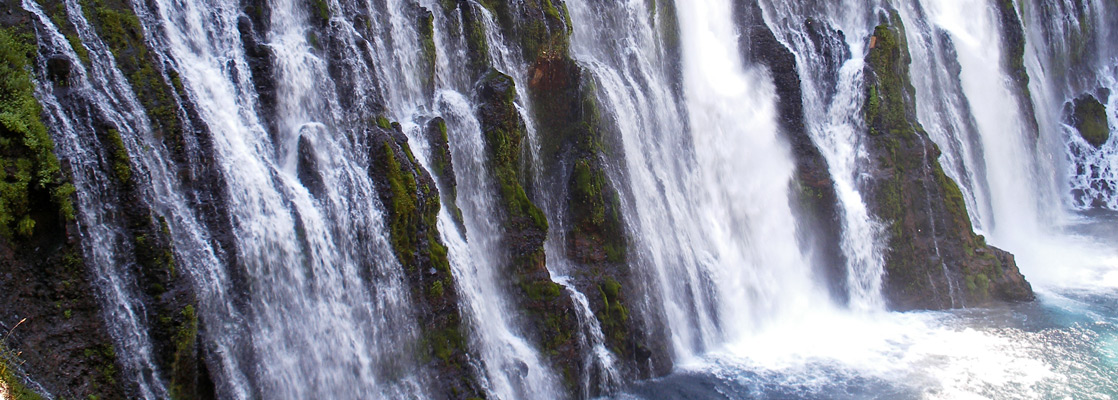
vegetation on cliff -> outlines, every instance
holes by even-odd
[[[532,317],[534,334],[545,353],[555,356],[555,360],[573,360],[575,356],[574,337],[575,323],[569,298],[561,295],[561,288],[552,281],[545,265],[544,243],[549,227],[546,216],[527,196],[523,183],[521,156],[524,152],[525,126],[515,105],[515,84],[510,77],[492,69],[479,83],[480,115],[490,170],[497,184],[504,217],[505,234],[504,241],[510,253],[512,286],[520,289],[521,304]],[[569,365],[562,365],[561,369],[574,368]],[[566,371],[566,375],[571,376],[572,371]]]
[[[73,186],[63,181],[59,162],[54,153],[54,144],[40,119],[41,107],[33,95],[34,90],[29,63],[35,58],[35,48],[31,43],[32,38],[8,29],[0,29],[0,77],[0,126],[0,235],[7,239],[28,238],[34,233],[36,225],[36,215],[54,208],[56,214],[67,221],[74,219],[74,208],[71,198],[75,190]],[[45,204],[41,198],[49,199]]]
[[[1010,254],[987,245],[982,237],[974,234],[960,189],[944,172],[938,161],[940,152],[916,119],[914,90],[909,77],[910,58],[903,25],[898,14],[894,12],[875,28],[866,58],[867,76],[864,116],[870,134],[868,146],[875,163],[874,179],[870,184],[872,205],[877,215],[888,223],[889,252],[886,256],[885,293],[892,307],[899,309],[956,307],[981,304],[995,300],[1019,301],[1033,299],[1032,289],[1017,269]]]
[[[475,397],[481,393],[469,370],[466,337],[462,332],[463,322],[458,306],[458,295],[448,258],[448,252],[439,235],[437,220],[441,205],[439,191],[430,174],[418,164],[399,125],[388,123],[386,118],[380,117],[377,126],[369,128],[370,175],[381,189],[379,193],[386,212],[389,236],[395,255],[405,270],[423,332],[418,348],[419,360],[432,362],[435,368],[445,377],[441,388],[447,396],[457,398]]]
[[[54,153],[54,145],[41,118],[42,108],[35,96],[34,66],[38,56],[27,13],[10,12],[1,17],[6,28],[0,29],[0,104],[0,263],[6,279],[0,279],[0,327],[5,327],[0,375],[13,395],[36,398],[29,388],[20,383],[14,367],[23,364],[25,371],[60,390],[55,394],[116,395],[121,392],[115,378],[115,355],[104,333],[99,306],[92,294],[76,239],[72,235],[76,210],[71,200],[75,190],[66,180],[61,164]],[[68,85],[66,74],[58,73],[49,81],[60,86]]]

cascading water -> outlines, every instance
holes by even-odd
[[[1095,146],[1082,138],[1067,117],[1073,100],[1089,94],[1101,101],[1112,136],[1118,124],[1118,49],[1112,48],[1118,11],[1104,0],[1016,2],[1024,30],[1028,87],[1007,69],[1007,22],[993,3],[978,7],[962,0],[877,2],[759,1],[760,20],[796,58],[806,131],[824,158],[835,188],[849,303],[835,305],[802,237],[794,208],[796,159],[782,132],[774,76],[738,46],[744,30],[733,17],[749,1],[699,0],[668,7],[645,1],[568,0],[553,12],[570,19],[570,56],[584,69],[617,147],[600,155],[607,179],[618,191],[629,241],[628,261],[642,297],[628,300],[647,332],[666,332],[662,349],[676,369],[666,378],[633,385],[625,349],[611,348],[591,293],[579,293],[578,263],[566,253],[567,172],[553,171],[544,149],[546,124],[534,119],[529,66],[492,1],[292,1],[131,1],[154,61],[178,72],[157,71],[186,130],[183,149],[173,149],[158,135],[142,100],[77,1],[62,2],[78,40],[70,39],[38,2],[21,4],[34,15],[41,59],[63,57],[73,66],[66,89],[38,81],[36,96],[76,188],[80,234],[130,396],[165,399],[176,390],[164,378],[138,281],[140,272],[118,198],[100,126],[112,126],[129,158],[139,203],[167,225],[177,264],[196,297],[206,364],[220,398],[428,398],[439,392],[440,375],[416,348],[429,339],[406,267],[396,257],[370,160],[368,125],[397,120],[418,165],[433,172],[436,151],[426,138],[428,121],[444,118],[457,186],[458,216],[445,195],[436,223],[447,253],[467,343],[462,368],[487,396],[503,399],[606,395],[651,397],[1104,397],[1116,395],[1118,312],[1111,306],[1118,277],[1112,211],[1118,209],[1118,139]],[[865,188],[874,173],[864,112],[869,37],[895,6],[905,25],[918,119],[942,153],[938,161],[959,186],[975,229],[1014,253],[1027,276],[1040,278],[1038,303],[949,312],[888,313],[883,292],[888,222],[872,214]],[[547,271],[571,301],[581,376],[565,376],[534,340],[503,273],[507,256],[499,184],[493,175],[471,51],[477,40],[486,42],[486,63],[515,81],[515,108],[525,124],[527,188],[551,225],[544,247]],[[937,246],[944,236],[933,219],[930,234],[944,275],[951,273]],[[519,16],[536,3],[516,0],[505,11]],[[933,159],[927,152],[922,179],[927,193]],[[304,180],[307,159],[321,184]],[[965,286],[945,289],[954,305]],[[947,285],[961,285],[961,277],[946,276]],[[71,45],[88,48],[88,62]]]
[[[734,37],[729,2],[702,2],[680,9],[684,97],[678,98],[670,83],[669,65],[661,60],[666,51],[645,5],[632,2],[597,9],[578,0],[569,3],[576,30],[572,39],[574,57],[589,68],[601,88],[599,93],[622,139],[632,202],[625,205],[633,219],[631,230],[640,247],[638,263],[647,263],[663,302],[659,306],[669,327],[675,355],[683,360],[742,337],[766,321],[788,311],[827,300],[810,276],[810,269],[795,241],[794,221],[788,201],[793,166],[787,146],[777,134],[772,83],[762,72],[744,67],[735,43],[717,38]],[[795,296],[784,296],[772,291],[776,289]],[[615,29],[619,21],[628,29]]]
[[[1040,168],[1035,159],[1033,141],[1028,138],[1027,116],[1021,113],[1022,108],[1018,98],[1011,93],[1008,81],[1002,79],[1003,45],[998,22],[993,7],[986,7],[976,12],[970,12],[959,2],[928,2],[915,5],[928,14],[929,28],[947,33],[961,68],[959,78],[963,95],[967,100],[979,134],[977,144],[985,161],[985,175],[971,178],[989,187],[994,214],[980,221],[983,227],[992,232],[1018,232],[1030,235],[1039,231],[1038,225],[1039,210],[1052,207],[1040,195],[1036,182],[1042,182]],[[952,82],[952,77],[945,76],[948,69],[920,70],[913,76],[937,76],[941,82]],[[973,143],[957,138],[948,139],[951,130],[931,132],[935,140],[943,142],[962,142],[965,148]],[[923,92],[918,90],[919,100],[934,104],[939,91]],[[929,37],[936,33],[912,31],[914,37]],[[914,59],[929,58],[916,53]],[[933,84],[924,84],[927,89],[933,88]],[[955,127],[944,124],[949,130]]]
[[[416,330],[399,267],[389,248],[375,192],[359,148],[336,133],[354,130],[336,98],[324,94],[335,93],[335,83],[326,78],[326,65],[313,52],[303,28],[304,14],[293,4],[273,9],[271,29],[267,35],[276,60],[278,121],[274,121],[275,137],[256,119],[256,102],[241,44],[236,34],[237,4],[215,5],[220,18],[202,18],[198,11],[167,4],[160,4],[160,22],[187,89],[214,136],[215,147],[225,177],[238,250],[238,264],[249,277],[252,296],[247,311],[252,359],[239,363],[259,366],[252,376],[254,388],[238,390],[288,397],[324,396],[347,397],[371,392],[397,396],[422,393],[421,377],[394,377],[393,369],[408,368],[408,359],[392,352],[415,340]],[[316,198],[298,181],[294,159],[301,139],[311,143],[327,191]],[[234,332],[217,329],[209,333],[217,338]],[[201,32],[224,35],[216,41]]]
[[[473,327],[477,334],[474,341],[482,358],[489,390],[502,398],[545,397],[554,395],[556,385],[550,372],[544,367],[539,354],[523,337],[509,317],[511,305],[501,301],[501,289],[496,267],[501,261],[500,226],[491,216],[498,215],[494,203],[495,183],[483,175],[468,173],[475,169],[484,169],[486,160],[481,127],[468,100],[459,92],[448,91],[440,93],[438,107],[447,120],[448,131],[456,132],[451,143],[456,167],[461,173],[458,205],[462,208],[467,235],[450,233],[458,232],[449,211],[444,209],[440,216],[440,224],[451,251],[451,262],[473,319]]]
[[[774,33],[793,50],[800,69],[800,81],[803,86],[805,117],[812,138],[827,160],[841,206],[843,234],[842,247],[848,262],[848,287],[851,308],[866,311],[879,311],[885,307],[881,294],[881,278],[884,266],[881,225],[870,215],[859,188],[859,182],[867,156],[860,139],[865,123],[859,118],[864,97],[862,93],[864,61],[861,57],[848,57],[848,54],[863,54],[865,44],[857,39],[868,35],[867,10],[844,2],[822,6],[786,1],[782,2],[762,2],[769,19],[780,22],[772,24]],[[788,26],[792,21],[803,21],[803,26]]]
[[[992,242],[1016,253],[1025,273],[1035,279],[1053,283],[1070,279],[1080,286],[1093,278],[1074,277],[1087,266],[1106,262],[1099,245],[1058,232],[1075,219],[1066,213],[1064,203],[1079,207],[1067,194],[1085,186],[1099,188],[1098,181],[1107,181],[1105,167],[1114,160],[1106,148],[1093,149],[1067,127],[1065,103],[1078,95],[1077,88],[1092,85],[1081,83],[1058,89],[1049,86],[1061,66],[1047,64],[1035,54],[1054,51],[1026,48],[1025,64],[1033,77],[1025,94],[1033,93],[1031,98],[1017,95],[1003,68],[1007,45],[1002,33],[1007,29],[992,6],[973,13],[960,2],[911,2],[901,9],[903,18],[919,22],[909,29],[910,42],[921,44],[913,47],[913,77],[917,88],[919,113],[933,139],[942,147],[948,173],[962,183],[975,228],[989,235]],[[1088,74],[1103,70],[1097,84],[1106,85],[1106,56],[1101,56],[1100,61],[1088,64]],[[1046,2],[1022,8],[1026,15],[1055,7],[1068,7],[1058,2]],[[1022,18],[1026,33],[1048,28],[1035,18]],[[1088,5],[1087,14],[1105,21],[1103,7]],[[1045,46],[1040,33],[1028,33],[1030,46]],[[1032,102],[1035,106],[1039,132],[1030,125]],[[1094,33],[1104,35],[1107,28]],[[1106,36],[1093,37],[1101,42]],[[1098,166],[1083,168],[1084,163]],[[1069,76],[1084,72],[1072,71]]]
[[[158,378],[157,368],[152,359],[150,340],[143,334],[146,323],[143,313],[134,300],[137,296],[133,273],[128,268],[128,261],[118,258],[117,254],[126,254],[127,240],[120,235],[121,218],[102,206],[111,203],[112,193],[106,190],[108,177],[98,172],[103,161],[91,150],[100,147],[92,140],[90,121],[73,119],[87,110],[65,110],[52,93],[40,93],[48,119],[57,132],[58,152],[63,158],[69,160],[74,171],[73,183],[83,197],[78,200],[81,219],[82,236],[88,241],[83,252],[98,268],[99,281],[97,285],[106,304],[106,317],[117,346],[131,350],[121,361],[128,379],[136,385],[137,394],[145,398],[166,397],[166,389]],[[144,113],[134,97],[115,98],[121,103],[112,104],[106,94],[130,94],[127,83],[111,62],[103,61],[102,68],[79,72],[74,76],[75,90],[91,107],[111,120],[131,138],[141,138],[136,132],[146,127]],[[49,30],[44,36],[46,48],[62,54],[79,65],[77,55],[60,32],[56,30],[50,20],[34,2],[24,4]],[[75,24],[87,42],[93,59],[108,60],[112,57],[104,44],[94,40],[89,27],[79,18]],[[134,123],[141,129],[131,132]],[[139,146],[129,141],[130,149]]]

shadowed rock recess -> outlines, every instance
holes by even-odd
[[[399,29],[418,36],[417,91],[427,98],[412,121],[390,121],[389,90],[349,84],[356,74],[381,74],[351,64],[376,65],[372,26],[389,23],[346,1],[305,0],[307,57],[326,65],[338,109],[354,110],[351,121],[320,122],[348,126],[336,133],[376,190],[373,199],[391,251],[407,292],[384,302],[405,304],[417,335],[401,349],[377,349],[411,359],[377,369],[376,377],[391,386],[416,376],[415,391],[433,398],[472,399],[495,397],[474,327],[490,321],[471,321],[471,305],[451,262],[452,232],[471,240],[463,213],[471,199],[459,195],[463,175],[485,175],[493,181],[497,215],[489,216],[501,229],[495,276],[504,295],[487,301],[507,303],[517,331],[555,377],[556,397],[586,398],[612,394],[626,384],[669,374],[673,367],[672,335],[661,312],[644,304],[656,296],[654,284],[643,281],[633,233],[639,216],[626,215],[625,157],[615,120],[605,113],[596,78],[571,55],[572,20],[564,0],[480,0],[400,1],[415,28]],[[210,341],[212,330],[243,332],[230,324],[251,323],[254,278],[239,257],[238,218],[229,210],[231,173],[217,151],[221,126],[205,121],[197,94],[189,92],[166,49],[152,47],[169,41],[166,32],[145,30],[159,23],[156,3],[123,0],[0,0],[0,245],[0,385],[17,398],[143,398],[206,399],[230,397],[272,398],[259,366],[229,365],[228,360],[275,363],[249,341],[273,338],[233,338],[228,349]],[[884,16],[868,40],[864,113],[870,164],[864,187],[872,214],[887,224],[888,245],[883,293],[894,310],[959,308],[1034,298],[1011,256],[974,233],[961,190],[940,168],[939,150],[917,120],[904,25],[896,13]],[[791,201],[814,267],[838,304],[846,302],[848,287],[838,200],[827,162],[808,133],[796,56],[772,32],[755,0],[732,2],[744,61],[765,67],[776,86],[778,125],[795,161]],[[282,66],[273,34],[270,0],[241,0],[238,17],[225,22],[238,49],[221,70],[253,103],[238,117],[258,121],[262,135],[283,142]],[[202,311],[206,271],[184,271],[183,259],[201,249],[184,247],[168,204],[159,200],[155,174],[136,160],[152,152],[118,121],[133,121],[163,148],[183,199],[207,236],[201,240],[229,281],[215,284],[228,292],[229,308],[249,312],[230,320],[210,321]],[[278,167],[268,172],[309,192],[310,202],[329,203],[325,161],[334,156],[305,135],[268,149],[252,149],[280,159],[291,146],[291,172]],[[127,310],[111,299],[110,278],[122,278],[139,333],[150,345],[150,364],[135,371],[110,324]],[[1105,100],[1087,95],[1069,105],[1069,119],[1089,143],[1098,148],[1108,140]],[[1017,95],[1028,100],[1028,76],[1022,64],[1024,35],[1011,2],[999,2],[1000,17],[1011,28],[1006,68],[1012,71]],[[484,171],[471,171],[457,166],[455,118],[472,120],[480,131]],[[648,0],[674,72],[681,68],[676,3]],[[109,114],[91,100],[93,88],[83,86],[95,69],[118,70],[128,88],[102,89],[121,112]],[[80,208],[93,197],[104,204],[103,224],[118,238],[109,248],[92,248],[96,227],[81,223]],[[465,83],[471,119],[444,114],[445,68]],[[379,260],[347,260],[361,265],[359,284],[375,295]],[[511,51],[515,70],[499,70],[491,37],[503,37]],[[588,361],[598,356],[592,333],[597,333],[615,372]],[[81,167],[98,177],[89,193],[75,193]],[[64,149],[51,140],[71,131],[86,148]],[[81,126],[65,126],[45,110],[48,96],[59,111]],[[513,381],[528,379],[527,365],[502,365]],[[844,43],[832,43],[836,66],[852,55]],[[370,356],[361,354],[345,367],[357,370]],[[42,10],[49,23],[30,13],[25,1]],[[134,98],[142,112],[122,116]],[[832,29],[806,21],[807,29]],[[362,245],[377,240],[357,234]],[[677,75],[670,90],[682,91]],[[572,292],[585,294],[584,308]],[[91,43],[106,49],[100,58]]]

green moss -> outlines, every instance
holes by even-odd
[[[527,295],[532,301],[549,301],[558,298],[561,294],[562,290],[561,286],[551,281],[547,280],[548,281],[538,281],[526,283],[522,285],[522,288]]]
[[[313,48],[317,50],[321,50],[320,42],[317,33],[313,31],[306,31],[306,40],[309,45]]]
[[[905,136],[913,133],[907,117],[905,95],[906,91],[912,92],[908,74],[909,58],[902,25],[898,16],[894,16],[896,26],[880,25],[875,28],[872,41],[873,47],[868,56],[868,63],[875,73],[876,84],[867,85],[867,93],[865,107],[865,116],[871,135],[889,134]],[[882,131],[885,126],[890,128],[888,132]]]
[[[1072,124],[1083,138],[1094,147],[1099,148],[1109,140],[1110,132],[1105,106],[1093,96],[1088,94],[1074,100],[1073,107]]]
[[[106,41],[114,55],[118,58],[127,50],[139,51],[146,54],[146,47],[134,49],[129,47],[144,43],[142,26],[139,20],[130,10],[124,11],[114,8],[100,0],[92,0],[92,4],[83,2],[83,12],[87,13],[87,18],[92,17],[96,20],[102,39]]]
[[[60,163],[53,152],[54,144],[40,118],[41,108],[34,96],[34,87],[31,79],[30,60],[36,55],[29,36],[16,34],[13,30],[0,29],[0,235],[11,239],[14,233],[26,238],[33,234],[36,222],[30,215],[32,209],[43,205],[31,204],[32,193],[43,192],[49,193],[63,218],[72,219],[74,210],[71,200],[73,186],[61,183]]]
[[[937,162],[932,162],[933,173],[943,192],[943,200],[948,212],[954,220],[955,226],[966,226],[969,231],[970,224],[965,202],[961,189],[957,184],[944,173],[941,165]]]
[[[431,161],[433,172],[440,177],[449,177],[453,175],[453,166],[449,151],[443,151],[449,142],[446,123],[442,118],[436,118],[431,121],[435,137],[432,138],[432,145],[436,148],[433,152]]]
[[[986,273],[979,273],[978,274],[966,275],[964,279],[968,292],[974,297],[981,299],[988,299],[990,296],[991,281]]]
[[[111,156],[112,167],[116,178],[120,183],[127,184],[131,182],[132,173],[130,159],[122,139],[118,131],[114,129],[109,129],[106,133],[106,138]]]
[[[416,217],[417,203],[417,190],[415,178],[409,173],[404,172],[391,147],[388,143],[384,143],[382,149],[386,166],[386,176],[391,196],[389,230],[392,243],[397,255],[405,265],[414,267],[417,245],[415,234],[418,222]]]
[[[65,36],[73,49],[79,58],[80,61],[86,65],[91,65],[91,61],[89,57],[89,53],[87,49],[84,45],[80,40],[76,34],[66,34]]]
[[[451,327],[427,332],[425,340],[426,348],[430,349],[430,354],[446,363],[451,363],[451,358],[457,353],[463,352],[466,345],[464,337],[458,329],[456,323]]]
[[[388,130],[392,130],[392,124],[390,120],[384,116],[378,115],[376,118],[376,125],[382,129]]]
[[[625,260],[627,249],[626,233],[622,224],[620,213],[620,201],[615,191],[610,187],[603,171],[589,159],[580,159],[574,163],[571,177],[568,208],[573,221],[570,232],[574,254],[574,258],[582,262],[594,262],[605,261],[619,264]],[[594,252],[599,250],[604,256],[604,260]]]
[[[15,370],[9,363],[16,363],[18,354],[14,353],[4,345],[0,343],[0,386],[6,388],[12,400],[39,400],[43,398],[40,395],[29,388],[20,380]]]
[[[194,306],[188,305],[179,312],[181,321],[172,339],[174,350],[172,359],[171,397],[177,399],[186,398],[183,394],[187,392],[186,386],[190,382],[184,382],[178,377],[191,376],[191,370],[196,361],[195,350],[198,332],[198,319]]]
[[[96,29],[114,56],[148,115],[156,137],[170,139],[170,148],[177,150],[182,150],[182,129],[178,114],[178,107],[172,96],[172,89],[165,81],[156,68],[156,59],[148,49],[142,25],[131,9],[129,3],[118,0],[82,0],[81,5],[84,14]]]
[[[443,296],[445,292],[442,281],[435,281],[431,286],[429,290],[430,296],[438,298]]]
[[[434,85],[437,60],[437,53],[434,38],[433,14],[428,9],[422,8],[419,14],[416,27],[419,35],[419,40],[421,48],[421,56],[427,71],[421,76],[425,88],[432,90]]]
[[[311,0],[311,8],[312,16],[316,18],[321,22],[324,22],[329,20],[331,16],[331,12],[329,6],[325,0]]]
[[[116,386],[116,380],[117,368],[115,363],[116,355],[114,347],[109,344],[103,344],[85,349],[83,353],[90,363],[99,374],[98,382],[112,386]],[[99,385],[95,383],[95,389]]]
[[[53,8],[49,7],[41,2],[40,5],[44,10],[49,10],[49,17],[51,21],[60,31],[66,38],[72,48],[78,56],[80,61],[86,65],[91,65],[88,50],[80,40],[74,28],[69,22],[69,16],[64,3],[60,2],[56,3]]]
[[[173,70],[169,70],[168,74],[171,80],[172,86],[180,95],[185,95],[185,89],[179,74]]]
[[[605,205],[601,193],[604,180],[600,174],[596,174],[592,171],[588,161],[584,160],[580,160],[574,165],[572,195],[584,200],[580,205],[585,207],[584,217],[587,223],[598,225],[605,222]]]
[[[599,286],[599,291],[602,297],[603,305],[605,307],[596,314],[602,326],[604,332],[616,343],[624,343],[628,335],[627,323],[629,316],[629,311],[623,304],[621,300],[621,291],[622,287],[620,283],[611,277],[606,277]]]
[[[461,10],[463,24],[463,28],[466,38],[469,62],[472,68],[476,70],[483,70],[490,66],[489,53],[489,45],[485,30],[485,26],[473,8],[475,6],[465,3]]]
[[[546,232],[548,225],[546,217],[540,209],[529,200],[520,180],[520,157],[524,135],[522,124],[514,103],[515,95],[515,84],[509,76],[492,70],[486,79],[491,87],[499,87],[504,89],[493,99],[498,103],[491,105],[499,111],[496,123],[486,124],[485,136],[490,163],[497,181],[506,212],[514,221],[529,221],[533,228]],[[492,81],[504,81],[496,84]]]
[[[135,248],[138,262],[144,268],[153,271],[165,272],[167,277],[174,277],[176,272],[176,266],[173,251],[170,246],[160,243],[158,238],[152,238],[145,234],[141,234],[134,237],[133,241]],[[164,237],[170,237],[166,233]]]

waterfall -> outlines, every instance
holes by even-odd
[[[664,314],[676,357],[683,360],[742,337],[783,312],[826,301],[823,292],[810,277],[811,271],[795,238],[796,231],[788,199],[793,166],[790,151],[777,132],[772,81],[763,71],[745,65],[735,43],[722,39],[736,36],[729,1],[711,1],[689,4],[679,10],[682,62],[682,94],[673,90],[671,66],[664,59],[668,50],[660,35],[659,23],[644,4],[630,2],[597,8],[578,0],[569,2],[575,29],[572,39],[572,55],[595,76],[600,98],[623,142],[625,176],[613,176],[615,183],[631,185],[622,191],[633,194],[623,205],[631,219],[631,235],[637,243],[637,264],[648,265],[646,273],[662,298],[648,308]]]
[[[978,143],[963,142],[982,149],[986,175],[970,178],[987,184],[991,194],[989,199],[995,214],[987,216],[976,215],[983,227],[991,232],[1038,232],[1039,211],[1052,205],[1041,203],[1040,192],[1033,182],[1042,182],[1034,154],[1029,132],[1019,99],[1013,95],[1007,81],[1002,76],[1003,43],[999,24],[992,6],[969,12],[961,3],[943,2],[928,2],[919,4],[927,14],[931,27],[947,33],[961,68],[960,80],[962,92],[969,104],[979,135]],[[941,142],[959,141],[964,139],[948,137],[952,131],[966,131],[947,125],[944,131],[931,131],[934,138]],[[942,82],[950,82],[952,78],[944,76],[949,69],[930,69],[914,72],[914,76],[942,75],[937,77]],[[919,91],[918,105],[921,101],[935,104],[939,91]],[[921,32],[913,31],[911,35],[917,38],[935,36],[937,32]],[[926,84],[926,88],[931,89],[933,84]],[[914,54],[914,59],[924,58]],[[1006,82],[999,85],[990,82]]]
[[[1041,281],[1067,280],[1074,265],[1098,265],[1101,261],[1097,245],[1060,232],[1079,218],[1067,213],[1069,206],[1084,209],[1083,201],[1071,198],[1076,191],[1107,201],[1113,181],[1108,169],[1115,160],[1111,142],[1098,150],[1091,147],[1067,125],[1065,102],[1114,80],[1107,72],[1113,56],[1094,55],[1082,72],[1057,64],[1074,56],[1052,36],[1103,41],[1111,34],[1107,28],[1086,29],[1075,21],[1043,17],[1057,11],[1075,15],[1073,7],[1060,1],[1020,5],[1020,14],[1027,38],[1023,63],[1032,79],[1022,95],[1004,66],[1011,45],[1005,35],[1007,21],[1000,21],[994,5],[972,10],[961,2],[907,2],[899,9],[906,22],[911,21],[908,31],[913,60],[912,75],[916,87],[919,118],[943,152],[942,160],[947,174],[961,184],[975,229],[990,236],[990,241],[1017,254],[1024,272]],[[1105,8],[1098,4],[1084,2],[1086,16],[1097,20],[1089,26],[1107,27]],[[1035,114],[1027,111],[1035,110],[1036,126],[1029,124]]]
[[[501,227],[492,216],[497,215],[495,203],[496,185],[487,175],[468,173],[484,169],[486,160],[481,127],[468,100],[460,93],[447,91],[439,94],[439,108],[447,119],[448,131],[455,132],[451,142],[460,189],[458,203],[462,210],[469,239],[458,233],[448,209],[440,214],[440,225],[450,249],[452,266],[466,301],[476,334],[474,339],[483,362],[489,390],[502,398],[547,397],[555,393],[555,383],[551,372],[545,368],[536,349],[524,339],[510,316],[513,305],[501,301],[502,291],[497,268],[501,260],[502,251],[499,241]]]
[[[1118,10],[1110,0],[987,1],[947,0],[858,1],[760,0],[308,0],[122,0],[106,6],[82,0],[22,0],[37,41],[36,73],[68,63],[65,83],[40,75],[33,83],[59,159],[77,191],[75,232],[113,352],[122,396],[147,399],[176,398],[179,388],[172,375],[161,302],[188,305],[197,333],[199,368],[219,398],[416,398],[481,396],[497,399],[627,396],[633,387],[700,386],[708,396],[817,397],[837,387],[853,398],[880,391],[898,397],[989,395],[992,388],[1046,381],[1068,354],[1037,354],[1061,346],[1090,348],[1091,379],[1112,377],[1115,318],[1071,316],[1073,328],[1017,319],[1072,308],[1066,288],[1113,287],[1115,275],[1114,212],[1118,212],[1118,138],[1096,143],[1080,135],[1075,114],[1078,100],[1097,99],[1111,137],[1118,133],[1118,49]],[[954,308],[973,307],[974,279],[951,254],[967,252],[1003,269],[1016,262],[1037,285],[1043,305],[924,313],[889,313],[890,295],[894,231],[873,191],[887,173],[923,189],[918,238],[902,238],[927,247],[927,294]],[[539,302],[511,265],[517,257],[504,177],[494,170],[494,140],[484,92],[490,68],[512,79],[512,115],[524,123],[517,182],[548,223],[536,278],[555,287],[559,317],[531,309]],[[888,171],[867,118],[868,93],[881,71],[865,61],[879,39],[874,26],[903,20],[915,106],[913,143],[923,144],[922,170]],[[445,244],[447,268],[415,268],[398,249],[393,205],[378,170],[379,135],[387,135],[418,175],[445,173],[444,147],[451,155],[455,187],[440,181],[441,207],[418,242]],[[625,243],[624,261],[586,262],[572,252],[574,157],[589,157],[616,195]],[[538,85],[544,62],[574,61],[571,85],[596,101],[591,138],[595,148],[575,156],[548,148],[554,139],[546,96],[570,96]],[[818,236],[804,212],[801,146],[812,144],[834,189],[835,250],[843,282],[832,282],[808,237]],[[178,288],[167,295],[150,292],[137,220],[164,234]],[[961,237],[934,214],[945,208],[938,167],[959,186],[975,235]],[[134,12],[136,42],[122,52],[92,6]],[[794,62],[784,75],[746,45],[763,31]],[[435,354],[432,326],[450,319],[456,339],[453,358]],[[1007,377],[995,376],[980,389],[958,392],[959,381],[1023,359]],[[540,339],[568,319],[575,327],[565,348]],[[802,105],[802,132],[789,132],[785,102]],[[432,295],[424,278],[437,275],[453,285],[453,296]],[[624,280],[624,306],[611,294],[592,279]],[[802,98],[784,99],[781,77],[796,76]],[[950,369],[972,351],[997,361]],[[525,53],[542,35],[553,41],[540,58]],[[1012,393],[1028,398],[1063,392],[1030,386]],[[430,138],[430,126],[445,121],[445,147]],[[988,252],[985,239],[1017,256]],[[590,107],[580,97],[555,107]],[[432,312],[435,296],[450,305]],[[683,390],[651,395],[688,397]],[[1111,302],[1113,294],[1082,301]]]
[[[1044,149],[1048,150],[1057,192],[1065,193],[1063,200],[1081,212],[1097,205],[1112,210],[1118,209],[1115,171],[1118,160],[1114,139],[1096,148],[1087,143],[1075,130],[1067,118],[1069,102],[1088,94],[1098,98],[1107,108],[1111,138],[1118,127],[1115,118],[1115,93],[1118,76],[1115,48],[1096,44],[1112,43],[1118,32],[1112,27],[1118,18],[1118,10],[1104,2],[1087,1],[1079,4],[1065,1],[1052,1],[1022,7],[1021,15],[1027,40],[1025,62],[1031,78],[1029,87],[1033,95]],[[1067,17],[1054,18],[1055,14]]]
[[[826,158],[840,203],[843,230],[842,249],[848,261],[848,288],[851,308],[864,311],[880,311],[885,307],[881,292],[881,277],[884,271],[884,235],[881,223],[871,216],[859,187],[868,155],[861,139],[866,127],[860,117],[864,98],[863,58],[858,56],[866,51],[863,38],[869,35],[871,10],[849,2],[834,3],[824,6],[810,6],[802,2],[784,1],[780,2],[762,2],[767,22],[771,29],[795,54],[804,95],[805,118],[812,139]]]
[[[83,253],[97,269],[97,287],[104,302],[110,333],[115,340],[114,347],[128,350],[120,360],[127,378],[134,385],[139,396],[153,398],[166,396],[167,391],[158,377],[158,368],[153,361],[150,340],[144,333],[148,323],[136,299],[138,290],[128,260],[117,254],[125,254],[130,241],[121,234],[122,218],[103,206],[113,202],[113,193],[107,190],[109,177],[99,172],[104,161],[98,158],[96,150],[99,146],[94,139],[89,121],[77,118],[90,111],[79,109],[67,110],[57,101],[56,94],[40,89],[37,94],[44,106],[47,121],[55,128],[58,153],[69,162],[74,172],[72,180],[79,193],[80,232],[87,245],[83,247]],[[145,128],[144,111],[130,91],[124,77],[116,68],[106,47],[89,32],[89,27],[79,17],[74,21],[94,59],[100,61],[92,71],[80,70],[74,76],[74,94],[95,111],[112,120],[131,139],[141,139],[135,133]],[[49,31],[45,33],[45,48],[60,53],[75,65],[81,65],[77,54],[36,3],[28,1],[22,5],[32,12]],[[135,149],[140,145],[130,140],[128,148]],[[124,98],[111,98],[107,95],[118,93]]]
[[[688,132],[695,149],[693,162],[697,165],[694,181],[683,182],[695,215],[688,220],[697,223],[691,233],[705,242],[698,245],[701,266],[715,291],[715,312],[711,317],[720,325],[720,334],[731,340],[755,328],[757,324],[791,310],[800,310],[826,301],[818,297],[823,293],[810,276],[812,271],[797,244],[794,218],[788,201],[793,167],[790,151],[777,131],[775,120],[775,98],[771,79],[755,69],[745,66],[734,44],[718,38],[734,37],[735,30],[730,1],[710,1],[679,9],[682,42],[684,96],[689,118]],[[710,343],[713,338],[706,335],[704,342]]]

